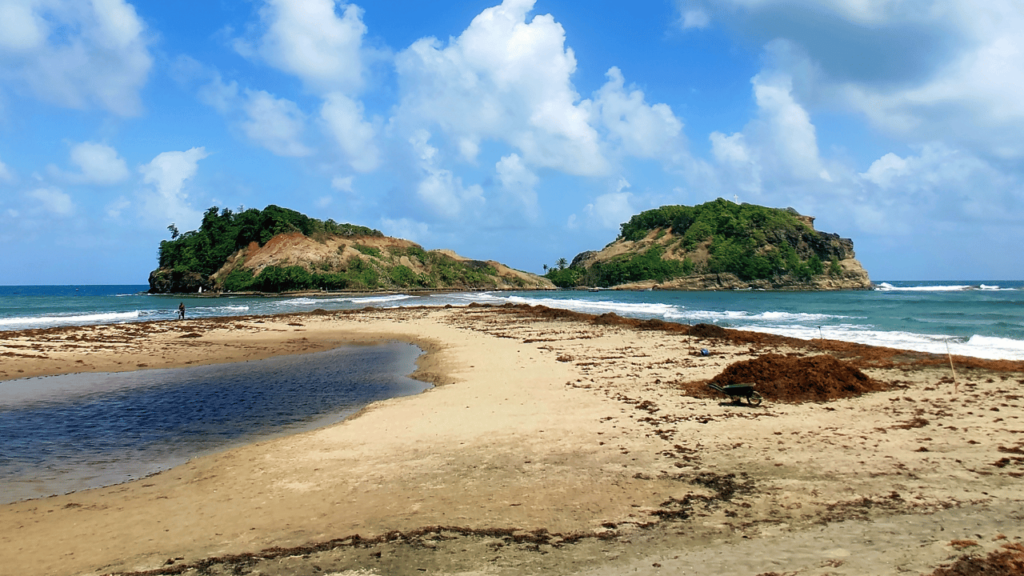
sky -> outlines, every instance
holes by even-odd
[[[634,2],[547,0],[465,0],[460,2],[304,0],[0,0],[0,284],[145,284],[170,223],[182,231],[197,229],[205,209],[284,206],[314,217],[368,226],[415,242],[541,274],[543,266],[610,243],[633,213],[668,204],[694,205],[718,198],[782,208],[816,217],[816,229],[853,239],[858,258],[874,280],[1024,280],[1024,226],[1024,8],[1020,0],[641,0]]]

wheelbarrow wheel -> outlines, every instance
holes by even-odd
[[[752,406],[759,406],[762,402],[763,398],[758,392],[754,391],[747,398],[748,404]]]

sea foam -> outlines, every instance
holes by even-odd
[[[140,317],[140,311],[133,311],[129,312],[118,312],[65,315],[0,318],[0,327],[13,328],[20,326],[53,326],[87,324],[104,323],[117,323],[135,320]]]
[[[882,291],[905,292],[942,292],[961,291],[977,289],[977,286],[967,285],[935,285],[913,286],[902,286],[898,287],[888,283],[883,282],[875,286],[875,290]]]

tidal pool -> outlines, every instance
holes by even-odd
[[[369,346],[348,346],[329,351],[239,363],[118,373],[76,374],[0,382],[0,504],[119,483],[173,467],[193,457],[251,442],[334,424],[374,401],[418,393],[430,385],[409,378],[421,349],[401,342]]]

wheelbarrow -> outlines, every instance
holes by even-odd
[[[742,383],[720,386],[711,382],[708,386],[712,389],[727,395],[736,403],[741,403],[741,398],[746,398],[749,405],[754,406],[759,406],[763,399],[761,395],[755,391],[753,383]]]

